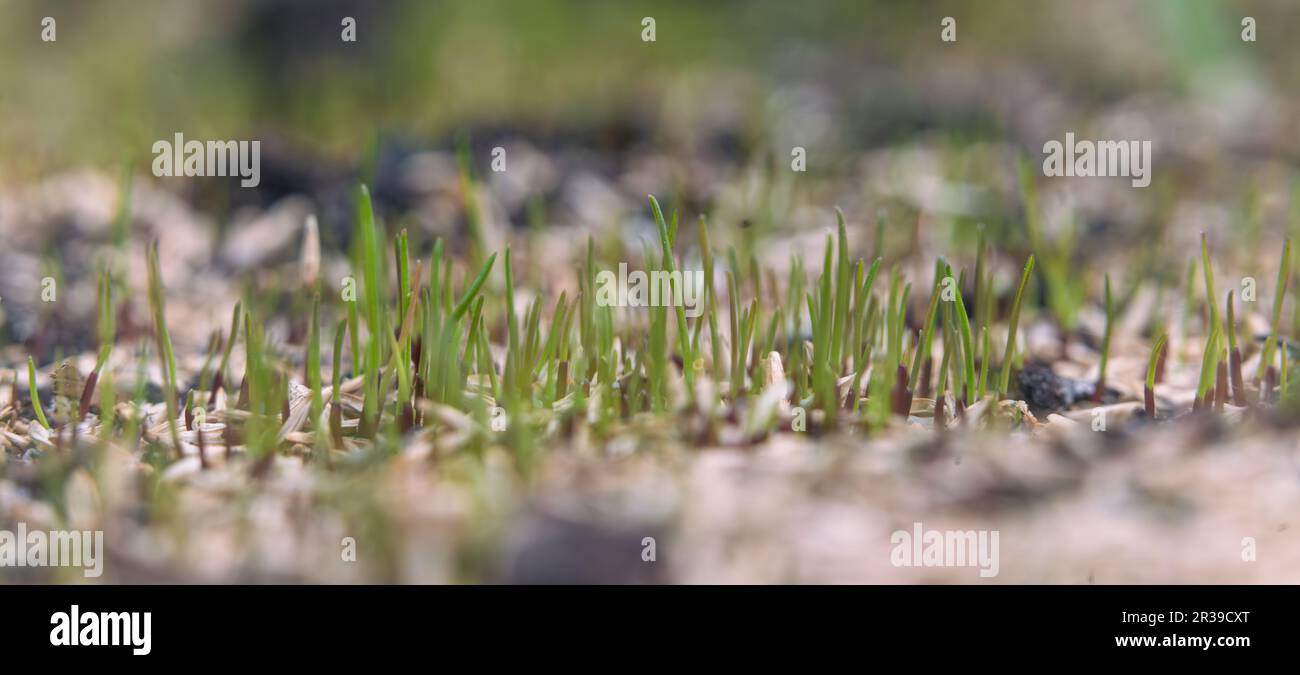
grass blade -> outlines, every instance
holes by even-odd
[[[1285,296],[1290,277],[1291,257],[1290,253],[1291,245],[1291,239],[1287,238],[1284,243],[1279,270],[1271,320],[1271,328],[1263,349],[1260,362],[1255,374],[1256,383],[1261,380],[1266,369],[1272,366],[1273,352],[1276,347],[1280,328],[1281,315]]]
[[[998,389],[999,396],[1005,396],[1008,390],[1010,371],[1015,350],[1016,338],[1018,331],[1018,323],[1024,295],[1034,264],[1034,257],[1032,253],[1028,258],[1014,299],[1008,324],[1008,330]]]
[[[29,395],[36,418],[42,427],[48,430],[51,429],[43,410],[36,384],[36,372],[34,362],[30,355],[28,358],[28,383]]]

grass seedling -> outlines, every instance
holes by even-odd
[[[686,386],[687,395],[692,397],[694,390],[694,370],[691,366],[694,360],[688,335],[688,327],[682,303],[675,303],[676,325],[679,351],[683,361],[683,374]],[[657,201],[653,196],[649,196],[650,204],[659,233],[662,250],[662,269],[672,277],[675,271],[672,248],[677,228],[677,217],[674,211],[671,231],[666,223],[661,209]],[[679,277],[684,284],[684,276]]]
[[[1104,279],[1105,325],[1101,349],[1098,379],[1094,388],[1093,400],[1098,402],[1102,401],[1105,391],[1107,370],[1115,317],[1115,311],[1112,290],[1108,273]]]
[[[1207,237],[1204,231],[1201,235],[1201,250],[1203,270],[1206,290],[1206,301],[1208,305],[1208,310],[1209,320],[1214,324],[1219,324],[1220,320],[1217,305],[1214,278],[1209,255]]]
[[[347,323],[347,319],[342,319],[336,328],[334,336],[333,349],[331,402],[329,423],[330,437],[334,446],[343,447],[342,426],[342,408],[340,402],[340,390],[342,382],[342,353]]]
[[[1247,401],[1244,380],[1242,373],[1242,355],[1237,342],[1235,311],[1234,292],[1229,290],[1226,302],[1226,328],[1229,339],[1229,370],[1232,392],[1232,399],[1235,406],[1247,406]]]
[[[902,281],[901,275],[895,269],[891,281],[891,301],[892,305],[889,309],[888,328],[887,364],[888,372],[884,373],[888,378],[890,386],[893,414],[906,418],[910,413],[912,392],[907,385],[909,374],[904,362],[903,341],[907,331],[905,323],[906,310],[911,287],[910,283],[903,286],[901,293],[895,290]]]
[[[845,329],[849,316],[850,278],[850,267],[846,228],[843,213],[837,206],[835,210],[837,221],[837,254],[835,268],[835,304],[832,322],[830,349],[830,361],[837,375],[840,370],[841,354]]]
[[[515,302],[513,266],[511,249],[507,246],[504,256],[504,265],[507,333],[506,358],[503,373],[503,398],[507,414],[514,414],[516,400],[522,392],[523,379],[520,375],[524,358],[521,334],[518,325]]]
[[[718,328],[718,304],[714,279],[714,260],[709,238],[706,218],[701,216],[699,220],[698,236],[705,286],[703,300],[706,304],[706,310],[711,354],[714,400],[707,402],[711,409],[718,403],[718,385],[721,380],[721,366],[723,362],[722,343]]]
[[[135,374],[136,385],[132,395],[133,406],[132,411],[124,425],[124,437],[130,440],[134,448],[138,446],[138,442],[140,438],[141,414],[145,401],[145,394],[147,362],[147,349],[141,346]],[[229,452],[229,445],[226,450]]]
[[[1034,257],[1031,253],[1027,260],[1013,302],[1009,319],[1006,343],[997,390],[999,397],[1005,397],[1008,391],[1010,371],[1014,356],[1019,317],[1024,295],[1034,264]]]
[[[323,410],[323,403],[320,366],[320,296],[318,292],[313,298],[311,321],[309,328],[306,362],[306,382],[311,391],[310,418],[318,444],[323,435],[320,424]]]
[[[389,365],[381,379],[380,392],[389,392],[389,380],[392,374],[396,374],[398,386],[396,413],[391,419],[396,425],[398,433],[407,433],[413,424],[414,410],[410,403],[411,388],[412,384],[409,361],[402,363],[401,354],[403,350],[402,341],[389,334],[389,343],[394,357],[390,360]]]
[[[198,381],[198,389],[203,392],[210,392],[211,388],[213,360],[217,357],[217,352],[222,348],[222,335],[220,331],[214,331],[209,337],[208,345],[202,366],[199,372]]]
[[[251,314],[244,323],[245,369],[244,383],[247,393],[247,407],[249,415],[244,424],[244,443],[249,456],[257,460],[268,459],[274,452],[279,424],[276,419],[279,409],[279,387],[274,381],[273,368],[266,357],[260,325]]]
[[[983,329],[987,327],[985,306],[990,302],[986,292],[985,283],[986,272],[984,260],[986,255],[986,233],[984,224],[980,222],[977,226],[977,243],[974,272],[973,302],[974,320],[974,329],[976,334],[983,334]],[[983,352],[983,344],[979,355],[982,361],[987,359],[987,352]]]
[[[130,225],[132,178],[130,162],[123,164],[119,185],[117,205],[111,229],[112,239],[116,247],[121,250],[125,249],[129,235]]]
[[[945,315],[944,326],[944,347],[939,369],[936,389],[934,415],[934,423],[935,429],[942,432],[947,429],[946,414],[947,378],[952,352],[950,346],[953,342],[951,326]]]
[[[493,253],[487,258],[478,274],[464,292],[461,298],[453,308],[449,320],[455,322],[460,320],[470,308],[493,268],[497,254]],[[509,257],[509,250],[507,250],[507,261]]]
[[[979,374],[977,395],[979,399],[983,399],[985,395],[991,351],[991,340],[987,324],[981,329],[982,337],[981,344]]]
[[[164,395],[166,407],[168,428],[173,446],[179,454],[181,446],[179,432],[176,425],[177,407],[177,391],[175,358],[171,340],[166,325],[164,296],[158,256],[158,243],[156,239],[147,249],[147,260],[149,289],[148,294],[155,325],[155,336],[158,343],[160,367],[163,373]]]
[[[28,358],[28,383],[29,395],[36,418],[40,425],[47,430],[51,429],[43,410],[36,384],[36,371],[34,361],[30,355]]]
[[[423,281],[423,263],[419,262],[414,277],[410,278],[408,273],[403,273],[402,284],[405,288],[406,300],[402,303],[406,308],[399,316],[400,321],[397,335],[387,332],[390,343],[390,357],[384,375],[381,379],[380,392],[388,392],[387,382],[392,373],[396,373],[398,382],[397,417],[399,431],[403,433],[413,424],[414,410],[411,400],[413,380],[412,344],[419,297]],[[405,244],[399,247],[401,254],[405,256]]]
[[[503,394],[501,401],[508,419],[513,421],[505,426],[509,446],[513,449],[517,468],[526,475],[531,469],[534,452],[534,440],[529,424],[525,423],[523,413],[533,404],[530,374],[530,364],[536,351],[538,317],[541,308],[536,302],[529,308],[525,318],[525,332],[521,333],[517,325],[514,300],[515,290],[511,249],[507,246],[504,258],[505,287],[508,336],[505,366],[502,381]],[[480,284],[477,280],[471,286],[461,303],[467,307]],[[454,312],[452,322],[458,324],[461,312]],[[491,258],[482,275],[491,269]]]
[[[1167,334],[1162,334],[1158,339],[1151,352],[1147,370],[1144,391],[1145,412],[1149,419],[1155,419],[1156,410],[1154,390],[1157,368],[1161,353],[1168,338]]]
[[[101,370],[101,374],[98,385],[100,390],[100,410],[101,438],[106,442],[111,438],[114,427],[116,414],[116,397],[117,393],[112,368],[106,365]]]
[[[1199,409],[1201,405],[1208,403],[1206,396],[1214,385],[1217,372],[1217,366],[1219,355],[1219,345],[1222,334],[1221,325],[1216,322],[1212,324],[1203,355],[1203,360],[1193,409]]]
[[[467,136],[462,136],[457,145],[457,156],[460,180],[460,188],[465,216],[471,244],[470,264],[482,259],[487,250],[485,230],[482,223],[477,182],[472,170],[470,142]]]
[[[364,362],[364,398],[360,429],[361,436],[369,437],[373,435],[381,409],[381,393],[378,387],[385,330],[383,321],[381,281],[382,267],[378,236],[369,190],[363,184],[358,190],[357,215],[357,229],[361,250],[367,335]]]
[[[965,388],[966,392],[965,405],[971,405],[976,401],[977,387],[974,362],[975,356],[971,331],[969,320],[960,289],[955,289],[954,297],[956,305],[955,310],[961,343],[961,349]],[[948,277],[953,277],[953,272],[950,266],[946,268]]]
[[[442,300],[433,300],[432,293],[427,294],[424,333],[430,347],[424,351],[429,355],[424,380],[426,398],[463,409],[464,380],[459,359],[459,328],[461,320],[474,308],[474,313],[471,317],[471,328],[478,322],[482,309],[481,299],[478,295],[494,266],[497,254],[492,254],[453,308],[450,300],[451,282],[449,276],[441,282]],[[494,380],[493,391],[496,397],[504,399],[515,394],[508,378],[504,378],[499,388]],[[487,359],[486,340],[480,331],[477,338],[483,343],[475,343],[480,359]],[[507,367],[511,370],[518,361],[507,354]],[[507,295],[507,307],[513,310],[513,300]],[[507,264],[507,280],[512,281],[511,269]],[[492,372],[490,362],[487,366],[488,372]],[[443,308],[447,310],[443,317]]]
[[[347,325],[350,342],[350,356],[354,375],[361,372],[363,353],[361,349],[360,334],[360,325],[358,305],[355,296],[345,299]]]
[[[99,351],[94,369],[87,377],[79,402],[79,419],[84,419],[89,412],[91,401],[101,372],[105,367],[113,349],[115,333],[112,297],[112,281],[108,273],[103,273],[100,278],[98,286],[98,307],[97,328],[99,343]]]
[[[1034,254],[1042,257],[1044,278],[1046,286],[1044,296],[1060,328],[1062,351],[1076,328],[1078,312],[1084,301],[1086,292],[1080,275],[1074,274],[1072,258],[1075,247],[1075,236],[1073,221],[1067,223],[1068,227],[1062,228],[1057,240],[1049,243],[1044,240],[1042,228],[1039,222],[1037,190],[1033,167],[1027,157],[1021,156],[1019,163],[1019,174],[1026,227]]]
[[[1226,401],[1228,397],[1228,369],[1224,351],[1221,346],[1216,361],[1216,385],[1214,391],[1214,408],[1216,412],[1222,412]]]
[[[1286,244],[1300,236],[1300,173],[1292,179],[1290,195],[1290,202],[1289,223],[1287,228],[1288,236],[1286,240]],[[1291,321],[1291,335],[1300,334],[1300,301],[1293,305]],[[1284,264],[1290,265],[1289,254]],[[1285,246],[1286,252],[1289,253],[1289,246]]]
[[[222,388],[225,378],[229,361],[237,336],[239,335],[242,303],[237,301],[232,311],[231,326],[224,348],[222,357],[214,378],[210,398],[214,400],[216,395]]]
[[[1189,323],[1194,315],[1197,304],[1196,293],[1196,258],[1189,259],[1184,277],[1183,290],[1183,309],[1180,326],[1184,334],[1189,332]]]
[[[858,271],[855,278],[854,307],[850,316],[854,327],[851,345],[854,373],[850,389],[850,409],[856,405],[862,378],[870,362],[870,352],[873,340],[871,331],[873,327],[874,301],[871,292],[881,262],[881,258],[875,258],[864,277],[861,263],[857,267]],[[800,356],[803,350],[796,350],[791,356],[792,360]]]
[[[1262,351],[1260,363],[1254,376],[1257,383],[1261,380],[1265,370],[1273,366],[1273,352],[1276,347],[1280,328],[1281,317],[1284,300],[1290,276],[1291,257],[1290,253],[1291,239],[1287,238],[1284,243],[1280,264],[1271,318],[1271,327]]]
[[[1288,396],[1289,362],[1289,348],[1284,338],[1281,344],[1280,354],[1281,352],[1281,368],[1279,378],[1279,401],[1286,401]]]
[[[402,229],[394,241],[394,256],[397,267],[398,283],[398,316],[404,317],[407,312],[407,306],[412,300],[411,291],[412,285],[410,275],[409,236],[406,229]]]
[[[837,238],[827,236],[821,275],[818,281],[816,297],[811,294],[805,296],[813,334],[813,354],[811,373],[813,395],[826,414],[827,428],[833,428],[838,401],[836,381],[839,373],[844,328],[847,323],[851,289],[846,232],[841,213],[838,217]],[[882,371],[886,378],[894,378],[899,355],[894,351],[890,351],[893,361]],[[891,285],[890,305],[885,314],[894,313],[897,283]],[[887,398],[892,388],[892,382],[888,382],[882,391]],[[889,343],[891,350],[897,342],[891,332]],[[834,256],[836,239],[839,245],[838,262]]]
[[[728,306],[729,332],[731,352],[729,359],[730,396],[733,402],[738,401],[744,384],[743,356],[741,352],[744,328],[748,321],[748,317],[740,307],[740,300],[739,291],[735,276],[732,270],[726,270],[726,278],[729,301]]]
[[[945,263],[940,259],[936,261],[931,295],[918,347],[914,352],[912,368],[909,374],[909,388],[923,396],[927,396],[930,384],[930,372],[932,368],[932,354],[933,338],[939,301],[942,293],[942,281],[944,277]]]

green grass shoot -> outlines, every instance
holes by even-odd
[[[1113,294],[1109,274],[1104,276],[1104,296],[1105,324],[1101,348],[1099,367],[1099,373],[1094,394],[1094,400],[1100,401],[1104,395],[1115,317],[1115,310]]]
[[[998,396],[1005,396],[1008,391],[1010,373],[1014,355],[1020,314],[1025,291],[1034,266],[1034,256],[1031,254],[1026,261],[1013,303],[1008,324],[1006,343],[999,379],[998,388]]]
[[[1291,257],[1291,240],[1289,236],[1284,242],[1281,257],[1272,311],[1270,329],[1263,348],[1259,365],[1256,371],[1255,378],[1257,382],[1261,380],[1266,369],[1273,364],[1273,353],[1276,347],[1281,326],[1281,316],[1287,287],[1290,279]]]
[[[166,406],[168,427],[174,449],[179,453],[181,446],[179,432],[176,425],[177,411],[177,390],[175,357],[172,344],[166,323],[163,287],[158,256],[158,244],[156,240],[147,248],[148,288],[149,303],[154,320],[155,335],[159,348],[160,368],[163,374],[164,396]]]
[[[51,429],[50,425],[45,415],[40,399],[36,384],[36,371],[34,361],[30,355],[27,362],[28,376],[28,385],[29,395],[33,410],[40,425],[48,430]]]

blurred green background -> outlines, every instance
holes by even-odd
[[[468,129],[506,129],[537,137],[596,142],[613,134],[646,135],[665,145],[696,143],[701,130],[724,125],[740,151],[759,146],[772,121],[773,93],[785,86],[820,86],[842,128],[834,143],[843,150],[896,140],[932,127],[984,137],[1002,135],[1013,111],[989,104],[945,106],[944,72],[951,69],[956,99],[964,87],[982,88],[969,73],[1017,69],[1068,93],[1070,103],[1083,107],[1111,102],[1137,91],[1175,97],[1229,95],[1243,80],[1280,93],[1300,90],[1297,43],[1300,15],[1292,1],[1163,0],[919,2],[478,1],[216,0],[5,0],[0,15],[0,178],[27,178],[65,167],[114,165],[129,157],[144,168],[152,141],[182,132],[193,138],[277,138],[318,156],[355,160],[376,131],[438,141]],[[1240,16],[1255,16],[1261,40],[1247,46],[1238,38]],[[950,14],[958,20],[958,43],[939,42],[940,19]],[[340,41],[342,16],[358,19],[358,42]],[[656,18],[657,42],[647,45],[640,37],[642,16]],[[43,16],[57,19],[57,43],[41,42]],[[986,93],[996,102],[1001,92],[990,82]]]

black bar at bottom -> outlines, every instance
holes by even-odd
[[[1109,586],[859,587],[566,587],[13,586],[0,588],[0,646],[44,662],[118,660],[185,664],[338,663],[454,655],[476,644],[474,653],[493,662],[513,658],[559,659],[557,650],[624,650],[631,662],[697,652],[719,658],[763,661],[778,654],[818,660],[889,653],[912,654],[929,663],[973,658],[1009,659],[1036,654],[1054,655],[1054,659],[1103,658],[1113,662],[1224,659],[1239,663],[1258,658],[1288,656],[1293,649],[1298,587],[1133,587]],[[71,644],[74,615],[79,629],[77,641],[118,642],[91,646]]]

